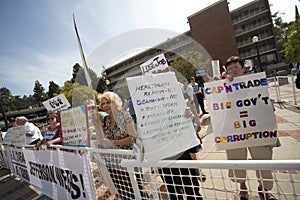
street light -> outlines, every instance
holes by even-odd
[[[255,45],[258,59],[259,63],[259,67],[261,72],[263,72],[262,66],[261,63],[259,51],[258,46],[258,40],[259,40],[258,36],[253,36],[252,41]]]

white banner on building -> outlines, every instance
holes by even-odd
[[[46,101],[42,102],[45,107],[48,111],[57,111],[61,109],[65,109],[70,107],[70,103],[69,102],[66,98],[64,94],[60,94],[60,95],[54,97]]]
[[[6,150],[10,162],[11,172],[23,180],[33,185],[43,193],[53,199],[80,199],[84,200],[91,199],[96,199],[95,190],[90,165],[90,160],[89,156],[62,151],[37,150],[28,150],[9,147]]]
[[[154,57],[142,64],[140,66],[141,69],[143,74],[150,73],[156,74],[159,73],[165,72],[169,72],[169,66],[167,61],[163,53]]]
[[[272,103],[269,97],[267,82],[265,77],[265,73],[257,73],[248,75],[237,77],[231,82],[226,79],[205,83],[205,93],[207,98],[210,112],[213,131],[215,135],[214,141],[218,150],[231,149],[256,146],[269,145],[276,143],[277,139],[277,125]]]
[[[142,140],[144,147],[147,161],[157,161],[175,155],[199,144],[191,119],[188,119],[184,117],[186,106],[181,89],[173,72],[164,73],[126,78],[137,118],[137,125],[138,135]]]
[[[81,106],[74,107],[69,109],[63,110],[60,112],[63,141],[63,145],[66,146],[89,146],[89,142],[90,142],[88,133],[87,110],[85,105],[81,105]]]

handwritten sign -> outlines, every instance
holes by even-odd
[[[137,117],[137,121],[138,137],[141,138],[144,148],[147,161],[157,161],[175,155],[199,144],[199,140],[197,139],[195,131],[193,127],[192,120],[184,117],[186,106],[181,89],[173,72],[141,76],[127,78],[127,81],[132,100]]]
[[[194,70],[194,73],[195,77],[205,76],[206,74],[206,70],[204,69],[198,69]]]
[[[16,127],[12,127],[8,129],[3,140],[3,143],[6,144],[12,144],[16,146],[21,146],[25,144],[26,139],[24,126],[18,126]]]
[[[257,73],[244,76],[237,77],[231,82],[226,79],[213,82],[205,83],[205,93],[208,100],[209,109],[210,111],[213,130],[215,136],[214,141],[218,150],[257,146],[276,144],[277,138],[277,125],[272,103],[269,96],[267,85],[267,81],[264,73]]]
[[[65,110],[60,111],[61,123],[63,140],[64,146],[88,146],[89,142],[87,124],[87,113],[85,104],[80,106],[76,107]]]
[[[54,97],[46,101],[42,102],[45,107],[48,111],[57,111],[61,109],[65,109],[71,106],[70,105],[70,104],[64,95],[65,94],[61,94],[59,95]]]
[[[70,152],[54,151],[40,151],[21,149],[9,147],[6,150],[10,162],[11,172],[18,177],[34,186],[42,192],[53,199],[96,199],[94,183],[92,177],[90,174],[91,170],[89,157],[84,154],[75,154]]]
[[[156,74],[159,73],[165,72],[169,72],[169,66],[165,57],[164,54],[161,54],[154,57],[142,64],[140,66],[141,69],[143,74],[150,73]]]

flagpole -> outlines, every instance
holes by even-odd
[[[74,14],[73,12],[73,21],[75,30],[78,43],[81,57],[84,71],[85,76],[88,86],[90,92],[91,92],[93,99],[96,112],[97,110],[96,115],[97,116],[96,118],[97,120],[95,124],[94,124],[96,131],[96,138],[97,140],[101,140],[104,138],[104,134],[103,131],[100,126],[101,125],[101,121],[98,114],[96,103],[96,101],[92,85],[92,82],[89,74],[87,65],[83,50],[77,27]]]

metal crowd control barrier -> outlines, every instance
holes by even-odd
[[[300,199],[300,160],[241,160],[200,160],[196,161],[180,160],[181,161],[168,160],[160,161],[155,163],[139,162],[135,160],[131,150],[106,149],[98,149],[73,147],[53,146],[51,151],[55,150],[60,151],[66,150],[90,156],[91,175],[93,178],[96,194],[95,199],[107,199],[111,200],[116,199],[164,199],[238,199],[238,194],[241,190],[236,182],[231,181],[228,175],[228,169],[243,169],[247,170],[247,175],[245,179],[248,189],[248,193],[252,199],[259,196],[259,192],[262,196],[267,191],[258,191],[258,182],[265,181],[273,182],[273,189],[268,192],[273,194],[277,199]],[[273,179],[267,180],[256,177],[255,170],[260,174],[264,170],[271,170],[273,175]],[[5,146],[2,146],[1,153],[5,152]],[[32,147],[21,147],[27,149],[32,149]],[[240,180],[236,176],[232,179]]]

